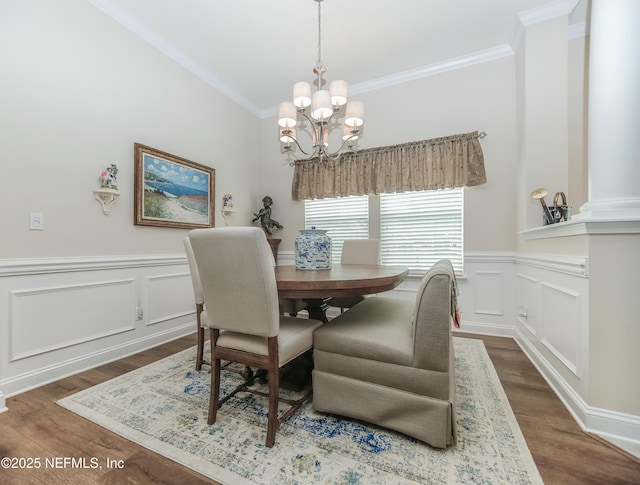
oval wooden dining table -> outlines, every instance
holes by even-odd
[[[292,265],[275,266],[276,279],[279,297],[306,300],[309,317],[326,322],[326,310],[329,306],[328,302],[331,297],[355,296],[380,293],[391,290],[400,284],[408,276],[408,269],[403,267],[380,265],[357,265],[333,264],[330,270],[298,270]]]

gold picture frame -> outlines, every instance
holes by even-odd
[[[134,143],[134,224],[139,225],[189,229],[213,227],[215,210],[215,169],[139,143]]]

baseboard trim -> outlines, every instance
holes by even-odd
[[[619,446],[626,446],[640,451],[640,417],[603,409],[590,407],[587,406],[585,412],[586,418],[585,431],[593,433]]]
[[[453,329],[454,333],[458,332],[481,335],[514,338],[514,330],[513,326],[494,324],[490,324],[479,322],[465,321],[467,320],[462,319],[459,329]]]
[[[614,411],[589,406],[561,376],[536,348],[532,345],[520,331],[516,328],[514,339],[531,362],[555,393],[583,431],[595,434],[619,446],[620,443],[625,443],[633,448],[640,449],[640,417]]]
[[[5,399],[10,397],[70,376],[117,360],[191,334],[196,327],[195,322],[189,322],[164,331],[160,332],[121,344],[106,348],[101,350],[63,361],[47,367],[40,368],[0,381],[0,412],[3,405],[6,409]]]

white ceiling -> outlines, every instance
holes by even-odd
[[[448,68],[510,55],[524,24],[570,12],[570,24],[583,26],[587,13],[587,0],[326,0],[321,3],[322,15],[322,62],[327,67],[326,80],[345,79],[352,95],[423,76]],[[312,82],[315,78],[312,70],[318,58],[318,2],[311,0],[87,0],[92,4],[210,83],[258,116],[273,115],[278,102],[290,99],[293,82],[302,80]]]

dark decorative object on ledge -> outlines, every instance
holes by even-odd
[[[567,205],[567,200],[564,192],[559,192],[555,194],[552,206],[549,206],[549,210],[553,217],[554,223],[569,221],[571,218],[571,206]],[[562,204],[558,205],[558,200],[559,196],[562,200]]]
[[[543,210],[543,225],[549,225],[570,220],[571,216],[571,206],[567,206],[567,201],[564,192],[559,192],[555,194],[553,204],[552,206],[547,206],[545,202],[544,198],[548,193],[548,189],[544,188],[539,188],[531,191],[531,199],[540,200]],[[558,205],[558,199],[560,196],[562,200],[562,204]]]
[[[282,230],[283,226],[279,222],[271,218],[271,216],[273,201],[271,197],[267,195],[262,200],[263,204],[263,208],[259,212],[255,213],[252,222],[260,221],[261,226],[265,233],[268,239],[271,239],[272,234],[272,230],[274,227]]]

